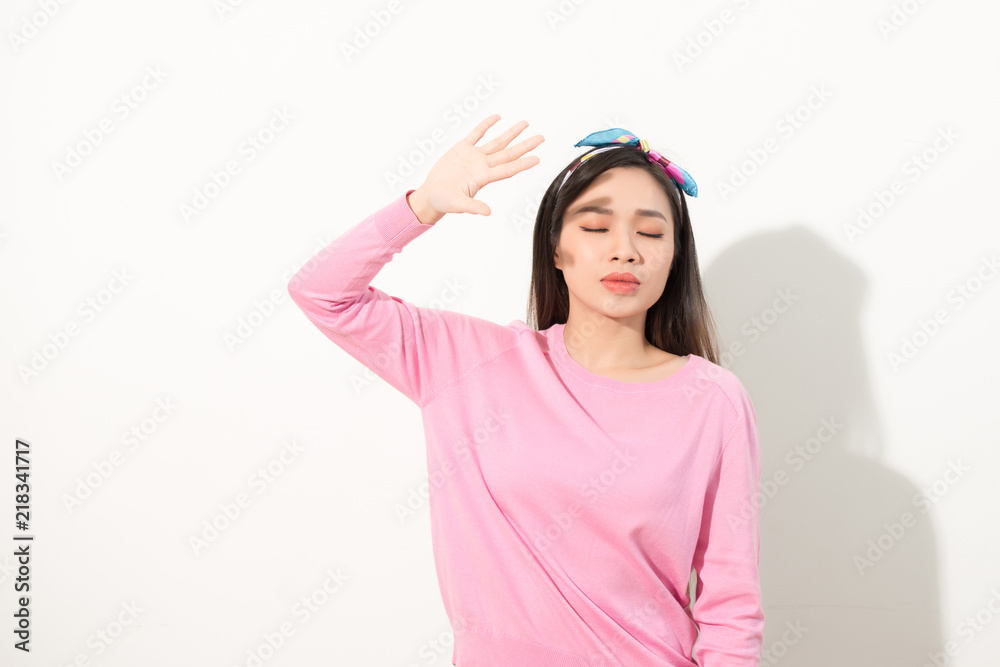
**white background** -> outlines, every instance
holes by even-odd
[[[431,550],[423,440],[418,408],[323,337],[286,296],[289,275],[337,235],[422,181],[432,162],[492,112],[502,115],[487,140],[523,118],[531,123],[520,139],[541,133],[540,165],[480,192],[493,216],[448,216],[386,266],[372,284],[414,304],[440,306],[503,323],[525,318],[534,216],[541,193],[589,132],[626,127],[689,171],[701,188],[690,204],[706,289],[727,346],[741,341],[744,351],[723,363],[739,375],[757,407],[763,454],[761,578],[766,619],[765,664],[919,666],[952,643],[936,664],[984,666],[1000,655],[1000,563],[996,338],[1000,297],[995,199],[1000,143],[996,2],[618,2],[476,3],[428,0],[353,4],[255,0],[240,3],[36,2],[5,2],[0,17],[0,342],[0,510],[0,664],[247,665],[284,622],[295,631],[263,665],[450,665],[452,635],[440,598]],[[14,650],[14,439],[31,443],[31,654]],[[230,160],[241,168],[223,188],[209,186]],[[222,512],[243,492],[252,501],[231,521]],[[795,296],[791,306],[772,320],[779,291]],[[263,486],[252,476],[269,465],[279,473]],[[878,213],[851,235],[862,207]],[[827,432],[806,460],[794,452]],[[250,158],[248,137],[270,140]],[[306,618],[301,599],[323,600]],[[118,634],[108,646],[97,632]]]

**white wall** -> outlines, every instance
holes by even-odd
[[[787,665],[921,665],[953,643],[936,664],[983,666],[1000,654],[997,506],[997,332],[1000,286],[995,211],[1000,103],[995,2],[874,2],[511,2],[503,5],[430,0],[354,4],[254,0],[148,3],[105,0],[62,4],[16,0],[1,11],[0,207],[0,434],[2,438],[0,583],[5,655],[12,655],[14,441],[31,443],[32,652],[16,664],[178,665],[243,665],[284,622],[295,632],[264,665],[450,665],[452,635],[437,589],[426,504],[401,521],[395,509],[427,480],[419,409],[320,335],[286,296],[287,277],[325,243],[421,181],[431,163],[490,113],[502,114],[488,138],[523,118],[531,123],[521,138],[544,133],[539,165],[480,192],[493,216],[449,216],[384,268],[374,285],[421,306],[451,294],[453,280],[465,286],[446,307],[503,323],[525,318],[534,209],[545,187],[588,133],[612,126],[629,128],[690,171],[702,191],[691,207],[706,286],[727,344],[744,343],[727,365],[743,379],[757,407],[763,452],[761,575],[767,625],[764,649]],[[243,492],[252,502],[197,554],[189,540]],[[240,169],[203,210],[185,219],[182,209],[232,160]],[[297,601],[320,591],[330,571],[348,578],[313,614],[297,613]],[[109,648],[94,637],[131,603],[142,609]],[[281,299],[239,345],[226,342],[272,293]],[[392,19],[350,58],[343,50],[378,12]],[[298,448],[271,484],[250,480],[290,443]],[[271,123],[277,110],[292,116],[256,154],[243,143]],[[410,176],[387,180],[422,142],[431,150]],[[879,215],[856,229],[858,210],[891,198]],[[791,308],[769,320],[779,290],[794,297]],[[59,170],[73,146],[88,154]],[[80,305],[109,297],[96,313]]]

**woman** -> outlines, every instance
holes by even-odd
[[[475,146],[500,116],[493,114],[439,159],[421,186],[402,195],[340,236],[292,278],[288,289],[294,301],[328,338],[407,396],[421,409],[426,436],[433,548],[444,606],[455,632],[453,663],[457,667],[643,665],[725,667],[758,665],[764,621],[758,579],[760,462],[755,409],[736,376],[717,365],[684,193],[698,194],[691,176],[621,128],[596,133],[576,145],[598,146],[563,169],[545,193],[536,222],[530,307],[534,328],[517,319],[506,326],[455,312],[418,307],[369,285],[392,256],[448,213],[491,214],[488,205],[474,198],[482,187],[535,166],[538,157],[521,157],[544,141],[540,134],[506,148],[528,124],[522,121],[494,140]],[[687,591],[693,569],[698,575],[693,608]]]

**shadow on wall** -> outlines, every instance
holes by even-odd
[[[807,229],[794,228],[756,236],[734,245],[703,270],[706,296],[719,324],[721,363],[739,376],[755,404],[762,451],[760,575],[766,623],[762,666],[781,664],[820,667],[908,665],[919,667],[943,649],[939,604],[938,555],[928,501],[913,483],[882,464],[883,440],[877,405],[867,372],[872,363],[863,346],[860,326],[866,279],[853,263]],[[724,353],[736,340],[743,344],[742,355]]]

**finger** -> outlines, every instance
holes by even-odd
[[[479,148],[486,154],[489,155],[505,147],[519,134],[528,126],[527,121],[522,120],[517,123],[498,137]]]
[[[491,155],[487,156],[487,166],[492,167],[519,158],[542,143],[545,138],[541,135],[536,135],[527,139],[512,147]]]
[[[509,178],[514,175],[540,163],[540,158],[537,156],[529,156],[513,162],[505,163],[495,167],[490,168],[487,174],[488,182],[492,182]]]
[[[500,114],[492,114],[492,115],[483,120],[466,136],[465,141],[473,145],[479,141],[484,136],[488,129],[500,119]]]
[[[458,202],[458,206],[462,208],[462,212],[487,216],[491,215],[491,211],[488,205],[481,201],[470,197],[465,197],[460,201]]]

